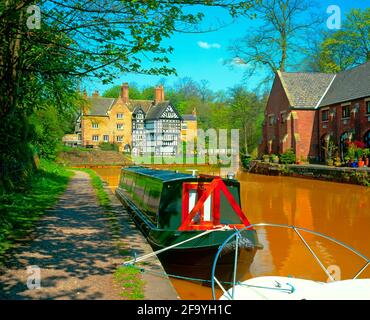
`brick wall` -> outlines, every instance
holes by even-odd
[[[352,133],[352,140],[359,140],[363,141],[365,133],[370,129],[370,122],[368,118],[369,116],[366,112],[366,102],[370,100],[369,98],[362,98],[364,99],[359,99],[346,103],[341,103],[321,108],[319,116],[319,141],[329,134],[335,144],[340,145],[340,138],[342,134],[348,132]],[[350,115],[347,119],[342,117],[342,107],[348,104],[350,111]],[[326,122],[322,120],[322,114],[324,110],[329,110],[329,118]],[[320,142],[320,147],[323,145]]]
[[[289,129],[290,121],[288,120],[282,123],[281,118],[281,113],[285,111],[288,118],[289,112],[289,102],[282,85],[280,79],[276,76],[274,81],[266,107],[265,112],[265,119],[263,127],[263,134],[262,141],[259,147],[259,155],[270,153],[280,153],[281,150],[289,148],[291,143],[290,139],[284,139],[288,133]],[[273,116],[274,120],[273,124],[269,124],[269,116]]]

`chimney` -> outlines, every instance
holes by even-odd
[[[195,106],[192,112],[192,115],[194,116],[198,115],[196,113],[196,109]]]
[[[156,103],[163,102],[164,100],[164,88],[162,85],[155,88],[155,101]]]
[[[121,97],[124,103],[128,103],[129,101],[129,88],[128,83],[123,83],[121,87]]]
[[[95,90],[92,95],[93,98],[95,98],[99,97],[99,92],[96,90]]]

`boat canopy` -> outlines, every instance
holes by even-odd
[[[218,177],[216,182],[214,176],[202,176],[196,177],[190,174],[180,173],[174,171],[164,170],[159,170],[143,167],[135,167],[122,168],[119,189],[146,217],[154,225],[159,229],[186,230],[192,228],[209,225],[222,225],[226,224],[237,225],[243,225],[249,222],[242,213],[240,207],[240,186],[239,182],[233,179],[222,179]],[[216,189],[220,186],[220,190]]]

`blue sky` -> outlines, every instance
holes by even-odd
[[[250,89],[254,88],[258,82],[265,75],[261,74],[243,83],[243,66],[235,67],[231,68],[223,63],[224,60],[232,58],[228,49],[231,41],[241,37],[258,26],[258,21],[252,20],[245,17],[240,17],[230,25],[215,31],[199,34],[175,34],[172,38],[165,41],[165,44],[170,44],[174,49],[173,54],[169,56],[171,61],[170,66],[176,68],[179,77],[190,77],[197,81],[205,79],[209,81],[211,89],[216,90],[226,89],[241,83]],[[318,0],[318,12],[322,12],[324,17],[329,16],[326,12],[328,5],[336,5],[340,7],[342,13],[342,17],[352,8],[365,8],[370,6],[370,0],[335,0],[331,1],[323,0]],[[163,76],[150,76],[130,74],[127,74],[117,77],[115,84],[120,84],[123,82],[135,82],[140,86],[156,85]],[[218,19],[228,24],[232,22],[226,11],[221,9],[212,8],[202,12],[206,15],[202,27],[206,28],[215,24]],[[106,89],[113,85],[103,85],[98,79],[86,85],[86,89],[90,92],[96,89],[101,93]],[[172,84],[176,79],[175,75],[167,78],[168,84]]]

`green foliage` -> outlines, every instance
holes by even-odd
[[[30,231],[34,226],[37,221],[45,212],[49,208],[54,205],[59,196],[65,189],[72,173],[50,161],[41,159],[39,168],[28,182],[29,184],[22,191],[12,192],[6,192],[3,190],[0,195],[0,255],[3,256],[5,252],[12,248],[17,241],[28,235]]]
[[[99,148],[104,151],[118,151],[119,148],[117,144],[113,143],[104,142],[100,144],[99,143]]]
[[[280,155],[280,162],[283,164],[294,164],[296,161],[296,156],[292,149],[289,149]]]
[[[117,98],[121,96],[121,85],[116,85],[109,88],[104,92],[102,96],[104,97],[111,98]],[[129,86],[129,95],[130,99],[142,99],[142,94],[140,90],[135,86],[131,84]]]
[[[118,268],[115,272],[114,276],[115,282],[122,286],[122,290],[121,295],[126,298],[132,300],[139,300],[144,299],[144,283],[141,278],[140,269],[134,266],[124,266]]]
[[[204,16],[200,11],[189,11],[186,6],[194,1],[169,2],[156,0],[144,1],[126,1],[114,0],[103,3],[99,0],[84,2],[77,0],[69,0],[58,2],[57,9],[53,1],[46,0],[38,3],[42,14],[41,29],[29,29],[26,20],[29,16],[25,11],[29,2],[11,1],[3,1],[0,6],[0,59],[1,63],[0,74],[0,115],[1,119],[0,134],[0,162],[1,166],[0,187],[11,188],[25,182],[34,169],[32,162],[34,151],[30,145],[32,136],[37,140],[37,147],[46,156],[52,158],[55,144],[56,129],[49,140],[45,134],[47,125],[43,123],[35,125],[37,135],[29,134],[28,118],[37,110],[52,108],[69,113],[71,105],[77,106],[76,88],[88,77],[100,78],[104,84],[110,82],[120,74],[128,72],[157,75],[168,75],[176,72],[169,64],[168,55],[174,50],[170,45],[165,46],[163,40],[169,37],[182,26],[185,30],[189,31],[197,26]],[[248,11],[252,4],[248,1],[233,1],[227,4],[219,0],[213,1],[203,0],[197,1],[198,5],[208,7],[219,7],[225,9],[234,17]],[[40,140],[46,143],[45,147],[41,147]],[[150,59],[150,63],[145,63],[144,59]]]
[[[240,156],[242,157],[240,157],[243,168],[249,168],[250,163],[251,159],[251,157],[250,156],[242,155]]]
[[[364,9],[353,9],[349,12],[347,14],[341,29],[333,33],[328,34],[322,43],[319,51],[318,58],[319,72],[335,73],[352,67],[370,60],[370,8]]]
[[[48,107],[48,108],[37,110],[30,116],[29,121],[33,129],[33,135],[31,141],[35,148],[36,153],[45,158],[53,160],[56,158],[57,151],[61,147],[63,135],[68,131],[70,124],[74,121],[68,117],[64,117],[60,114],[56,108]]]

